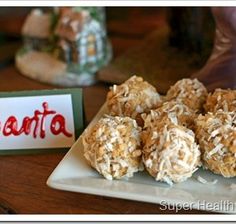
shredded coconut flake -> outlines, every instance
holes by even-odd
[[[236,190],[236,184],[230,184],[230,189]]]
[[[158,181],[163,181],[171,185],[174,183],[181,182],[192,176],[193,172],[197,170],[198,165],[200,165],[200,153],[199,146],[195,142],[194,137],[194,133],[190,130],[182,126],[177,125],[173,124],[170,120],[163,120],[154,127],[148,128],[143,132],[143,140],[144,144],[143,153],[143,162],[146,167],[148,172]]]
[[[100,119],[96,125],[89,130],[86,130],[83,135],[84,155],[91,165],[93,167],[107,179],[119,179],[125,177],[129,177],[133,176],[133,173],[138,171],[140,166],[141,158],[142,153],[140,149],[141,145],[141,141],[140,136],[141,128],[137,126],[136,121],[128,117],[114,117],[106,115]]]
[[[110,90],[107,95],[107,104],[110,114],[114,116],[127,116],[136,119],[137,115],[144,112],[148,112],[152,109],[157,107],[163,102],[160,96],[152,85],[145,81],[141,77],[133,76],[125,82],[120,85],[114,85]]]
[[[199,175],[198,177],[197,175],[197,179],[200,183],[205,184],[209,184],[213,185],[217,183],[219,181],[216,179],[212,181],[208,181]]]

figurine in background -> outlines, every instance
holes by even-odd
[[[34,9],[27,17],[22,29],[24,44],[23,48],[16,54],[16,65],[22,74],[40,81],[65,86],[84,86],[91,85],[96,82],[96,78],[95,73],[103,66],[107,64],[111,59],[111,47],[107,37],[104,22],[104,15],[99,15],[105,12],[99,8],[91,7],[64,7],[56,9],[52,12],[44,12],[38,9]]]
[[[88,66],[93,66],[93,64],[102,60],[104,56],[105,42],[106,34],[101,24],[97,21],[92,19],[89,12],[85,10],[78,11],[74,11],[69,8],[61,8],[60,13],[59,20],[55,32],[59,39],[58,43],[59,45],[61,56],[66,63],[75,63],[79,65],[83,68],[87,65]]]

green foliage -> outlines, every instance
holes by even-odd
[[[49,40],[50,46],[45,47],[42,51],[47,52],[53,52],[56,47],[56,46],[58,39],[58,38],[54,33],[57,23],[58,23],[59,15],[53,11],[50,14],[50,25],[51,35],[49,36]]]
[[[59,17],[59,15],[53,11],[50,13],[50,21],[51,19],[50,24],[51,25],[50,28],[51,32],[53,32],[55,30]]]
[[[54,51],[55,45],[53,44],[48,44],[50,45],[43,46],[40,50],[43,52],[48,53],[52,53]]]
[[[29,53],[29,49],[25,47],[21,47],[17,52],[17,55],[21,56],[27,53],[28,51]]]
[[[91,17],[96,20],[102,23],[104,22],[104,15],[101,7],[74,7],[73,10],[79,12],[82,10],[86,10],[89,11]]]

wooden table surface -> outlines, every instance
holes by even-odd
[[[45,155],[1,156],[0,160],[0,214],[3,213],[9,214],[13,213],[22,214],[159,214],[176,213],[172,210],[161,210],[160,206],[155,204],[119,199],[90,195],[86,194],[74,193],[56,190],[49,188],[46,184],[46,180],[54,169],[66,153],[52,153]],[[57,87],[40,83],[22,76],[15,68],[13,64],[0,68],[0,91],[10,91],[42,89],[51,89]],[[126,49],[139,43],[142,38],[142,36],[143,30],[134,30],[136,35],[129,35],[131,29],[128,28],[124,31],[125,26],[115,21],[109,25],[115,56],[121,54]],[[92,119],[104,102],[109,85],[103,83],[99,83],[93,86],[84,88],[84,96],[85,122],[88,124]],[[205,212],[195,210],[187,211],[181,210],[180,213],[203,213]],[[153,28],[148,22],[148,28],[145,24],[145,32],[149,31]],[[120,29],[128,34],[116,35],[119,29]]]
[[[150,214],[174,213],[174,211],[162,211],[159,205],[112,198],[76,193],[66,192],[52,189],[46,186],[46,180],[66,153],[52,153],[45,155],[2,156],[0,159],[0,213],[41,214],[108,214],[118,213],[125,214],[135,213]],[[55,86],[46,85],[26,78],[20,75],[13,66],[9,66],[0,71],[0,91],[46,89],[55,88]],[[84,88],[84,105],[87,124],[90,121],[104,102],[108,86],[102,83],[99,83],[91,87]],[[187,213],[203,213],[199,211],[193,210],[191,211],[180,211]]]

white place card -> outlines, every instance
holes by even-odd
[[[52,95],[50,96],[19,97],[9,98],[1,98],[0,101],[0,149],[11,149],[34,148],[53,148],[70,147],[74,142],[75,138],[71,95]]]
[[[48,95],[40,95],[29,96],[29,93],[25,96],[0,97],[0,153],[1,155],[1,150],[8,151],[14,150],[15,151],[27,149],[50,149],[54,148],[58,149],[71,147],[77,138],[75,123],[74,115],[79,116],[74,110],[80,106],[73,106],[72,94],[68,93],[62,94],[57,93],[53,96],[53,92]]]

